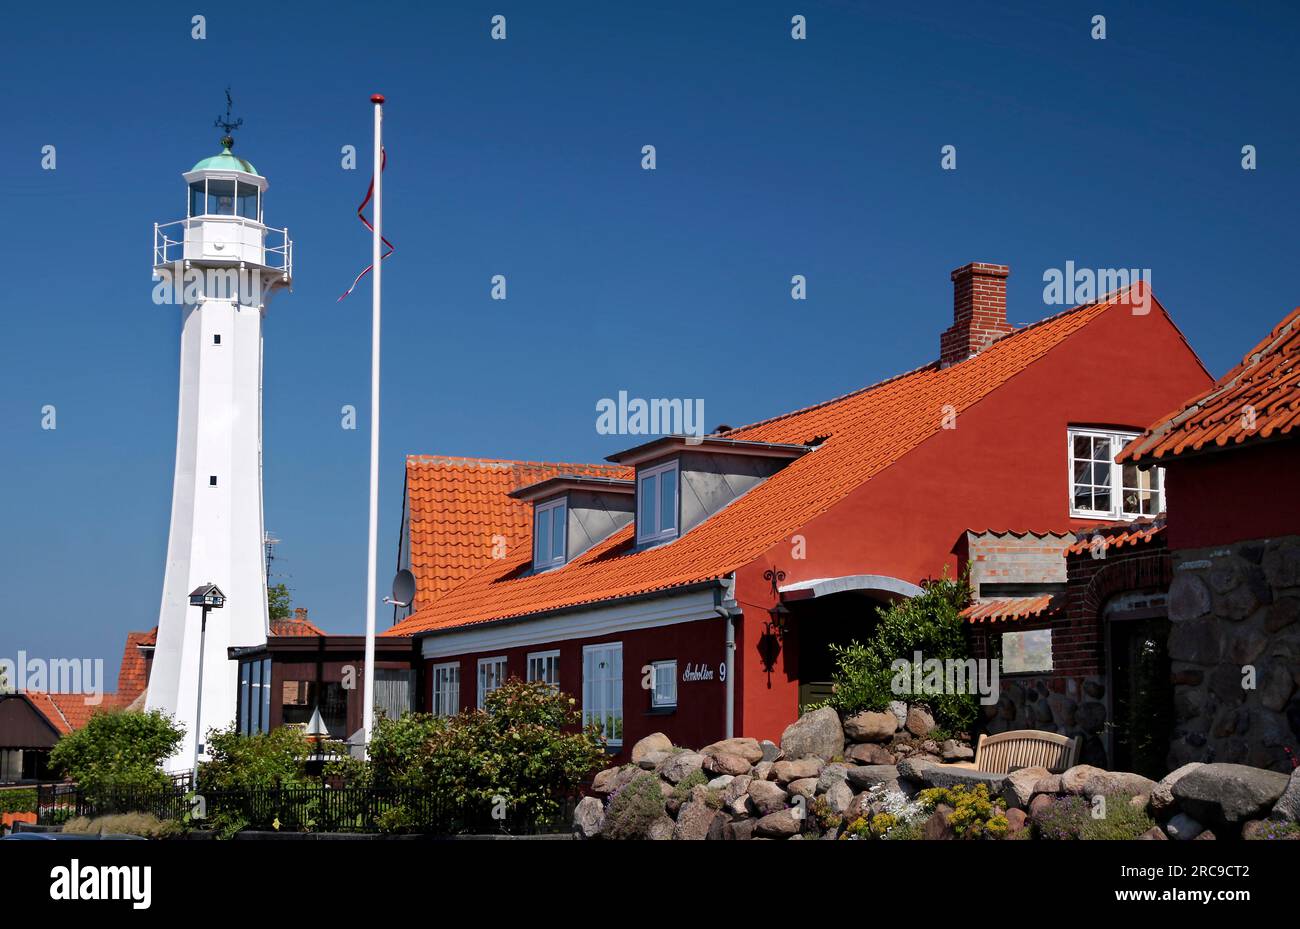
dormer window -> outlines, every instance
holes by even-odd
[[[679,497],[678,492],[678,463],[675,459],[666,463],[643,469],[637,475],[637,544],[653,543],[675,538],[678,534]]]
[[[1114,459],[1124,447],[1137,433],[1071,428],[1068,432],[1071,485],[1070,515],[1083,518],[1126,519],[1156,515],[1164,510],[1163,487],[1163,469],[1153,467],[1144,471],[1131,464],[1119,465]]]
[[[537,504],[534,513],[534,551],[533,564],[534,570],[540,571],[562,565],[565,560],[565,539],[567,516],[566,499],[561,498]]]

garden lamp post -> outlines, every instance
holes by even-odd
[[[215,585],[210,582],[195,589],[189,596],[189,605],[201,607],[201,623],[195,719],[194,745],[191,789],[197,789],[198,768],[201,751],[203,678],[204,652],[208,614],[211,609],[219,609],[224,607],[226,599],[225,594]]]

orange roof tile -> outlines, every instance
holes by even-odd
[[[1300,307],[1281,321],[1266,338],[1245,355],[1241,363],[1218,380],[1211,388],[1189,401],[1185,407],[1161,419],[1127,445],[1117,457],[1120,462],[1153,464],[1186,454],[1251,443],[1300,432]]]
[[[147,662],[142,648],[156,646],[157,626],[146,632],[129,632],[124,650],[118,678],[118,693],[132,698],[145,690],[147,683]]]
[[[577,463],[544,463],[498,459],[421,456],[407,456],[406,484],[409,506],[410,567],[417,580],[417,607],[426,606],[470,576],[493,563],[494,536],[504,538],[507,554],[529,550],[532,504],[510,498],[509,493],[517,488],[565,474],[619,478],[631,478],[633,470],[623,466]]]
[[[125,707],[131,701],[118,694],[102,694],[99,703],[91,703],[92,696],[78,693],[55,693],[28,690],[20,692],[51,724],[62,736],[84,726],[96,712],[107,712]]]
[[[1117,526],[1113,524],[1100,524],[1095,527],[1080,530],[1076,533],[1077,541],[1065,550],[1066,555],[1088,552],[1092,550],[1094,539],[1101,538],[1101,550],[1107,550],[1143,544],[1163,533],[1167,525],[1163,515],[1154,519],[1144,519]]]
[[[726,576],[820,514],[940,430],[945,404],[964,412],[1128,295],[1126,290],[1097,303],[1075,308],[1011,333],[972,358],[944,368],[937,362],[829,401],[728,432],[726,437],[801,444],[826,437],[814,451],[800,457],[673,543],[632,553],[633,526],[629,525],[559,569],[535,575],[525,573],[531,557],[528,544],[514,545],[506,559],[477,573],[433,603],[386,631],[385,635],[406,635],[551,611],[715,580]]]
[[[293,637],[322,636],[326,633],[308,618],[307,610],[303,608],[296,608],[294,617],[270,620],[270,635],[280,637]]]
[[[975,603],[963,610],[961,615],[970,623],[986,623],[1021,620],[1053,615],[1060,612],[1064,604],[1064,598],[1059,595],[1042,595],[1033,597],[1013,598],[998,598]]]

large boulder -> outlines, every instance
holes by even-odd
[[[1009,808],[1028,808],[1029,804],[1035,793],[1036,786],[1040,779],[1049,775],[1049,770],[1041,765],[1036,767],[1022,768],[1012,772],[1007,776],[1002,789],[1002,795]]]
[[[859,765],[871,765],[894,764],[897,759],[896,755],[883,745],[874,743],[859,743],[849,745],[845,751],[845,760]]]
[[[603,831],[605,816],[603,803],[595,797],[584,797],[577,805],[574,816],[573,827],[573,832],[578,838],[589,839],[597,837]]]
[[[674,746],[670,738],[662,732],[655,732],[639,740],[633,745],[631,753],[631,761],[638,766],[648,752],[671,752]]]
[[[824,765],[819,757],[809,757],[796,760],[788,760],[776,762],[772,770],[773,777],[779,784],[785,784],[798,779],[818,777]]]
[[[842,816],[847,812],[854,799],[854,793],[845,781],[837,781],[825,792],[825,800],[832,812]]]
[[[868,790],[877,785],[885,785],[886,789],[894,790],[898,788],[899,769],[893,765],[868,765],[849,767],[846,773],[846,781],[853,790],[859,793]]]
[[[692,752],[678,752],[661,763],[657,772],[666,780],[673,784],[677,784],[694,772],[701,770],[706,759],[704,755]]]
[[[1053,792],[1075,795],[1083,795],[1088,783],[1094,776],[1108,774],[1104,769],[1090,765],[1082,764],[1068,769],[1059,776],[1059,788]],[[1040,792],[1045,792],[1040,788]]]
[[[936,727],[936,722],[929,711],[919,706],[911,706],[908,710],[905,726],[906,730],[919,739],[926,739]]]
[[[675,752],[667,751],[650,751],[643,754],[640,759],[636,764],[643,770],[652,771],[656,770],[664,761],[672,756]]]
[[[612,767],[599,772],[594,776],[590,790],[592,794],[599,796],[606,796],[616,790],[616,781],[621,769],[617,767]]]
[[[1106,771],[1094,774],[1086,780],[1083,786],[1083,795],[1090,799],[1099,795],[1113,796],[1122,795],[1132,797],[1139,795],[1148,795],[1157,786],[1156,782],[1135,773]]]
[[[783,731],[780,747],[787,759],[797,759],[812,756],[827,761],[843,756],[844,746],[844,733],[837,711],[829,706],[805,714]]]
[[[750,738],[731,738],[712,743],[699,751],[703,755],[728,755],[739,756],[752,765],[764,760],[764,749],[757,740]]]
[[[682,806],[678,813],[673,834],[674,839],[689,840],[721,839],[726,820],[722,813],[708,805],[703,798],[693,798]]]
[[[837,783],[846,782],[849,766],[841,763],[834,763],[825,766],[818,776],[817,787],[817,793],[824,793]]]
[[[789,838],[798,835],[802,828],[802,819],[798,810],[791,808],[775,811],[764,816],[757,820],[754,829],[755,835],[771,838]]]
[[[750,782],[747,788],[747,793],[753,806],[760,815],[764,815],[786,807],[788,795],[780,786],[773,782],[754,779]]]
[[[1205,764],[1181,777],[1173,786],[1172,792],[1181,809],[1201,822],[1212,826],[1220,824],[1240,824],[1268,813],[1287,790],[1290,780],[1286,774],[1237,764],[1213,763]]]
[[[844,734],[851,741],[860,743],[869,742],[881,742],[889,740],[898,729],[898,720],[892,711],[877,712],[865,711],[846,718],[843,723]]]
[[[721,797],[724,808],[731,813],[742,816],[748,814],[748,788],[753,779],[750,775],[741,775],[736,777],[723,789]]]
[[[750,761],[739,755],[728,753],[717,753],[713,754],[705,754],[703,765],[705,771],[715,775],[730,775],[734,776],[748,773],[752,766]]]
[[[1183,765],[1168,774],[1157,783],[1155,787],[1151,789],[1149,796],[1149,812],[1154,816],[1162,819],[1176,812],[1177,803],[1172,792],[1173,785],[1188,773],[1202,766],[1203,762],[1192,762]]]
[[[1274,806],[1270,815],[1270,819],[1294,822],[1300,821],[1300,767],[1293,770],[1290,776],[1288,785]]]
[[[808,777],[794,780],[787,785],[787,790],[791,796],[801,797],[809,801],[815,798],[818,781],[816,777]]]

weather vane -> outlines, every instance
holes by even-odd
[[[225,134],[221,140],[222,147],[229,148],[233,146],[234,140],[232,135],[233,131],[241,127],[243,122],[242,118],[232,121],[232,111],[233,103],[229,85],[225,92],[227,104],[225,118],[218,116],[214,123],[215,127],[223,129]]]

